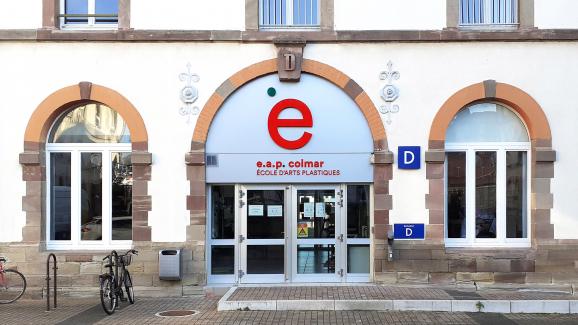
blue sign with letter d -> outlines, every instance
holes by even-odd
[[[420,146],[398,146],[398,169],[420,169],[420,162],[421,158],[420,155],[421,149],[420,151]]]
[[[394,239],[425,239],[425,224],[394,224]]]

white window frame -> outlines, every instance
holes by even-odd
[[[259,20],[259,29],[264,30],[270,29],[271,30],[280,29],[303,30],[319,29],[321,24],[321,0],[317,0],[317,24],[305,24],[295,25],[293,21],[293,14],[294,2],[299,0],[285,0],[286,18],[286,22],[283,24],[261,24],[264,20],[264,10],[262,10],[264,2],[269,0],[259,0],[258,8]]]
[[[46,208],[45,212],[46,218],[46,241],[47,249],[54,250],[97,250],[128,249],[132,248],[132,240],[112,240],[112,153],[121,152],[131,153],[131,143],[125,143],[103,144],[99,143],[46,143],[46,183],[47,189],[45,195]],[[81,180],[80,159],[82,152],[96,152],[102,154],[102,203],[103,201],[101,226],[102,236],[102,240],[81,240],[80,223],[81,192],[80,189]],[[71,240],[50,240],[51,214],[51,169],[50,158],[51,154],[57,152],[66,152],[71,154]]]
[[[470,28],[477,29],[475,28],[506,29],[517,28],[519,25],[519,0],[514,0],[513,4],[514,8],[513,9],[514,15],[513,19],[515,23],[494,23],[492,22],[494,14],[493,5],[493,0],[478,0],[484,3],[484,9],[482,17],[483,22],[479,23],[470,23],[462,21],[462,2],[463,0],[459,0],[458,26],[461,28]],[[469,1],[477,1],[475,0],[466,0]]]
[[[95,30],[103,30],[118,29],[118,23],[96,24],[96,17],[87,17],[89,23],[83,24],[65,24],[65,17],[60,16],[60,28],[66,30],[84,30],[88,29]],[[96,0],[88,0],[88,15],[94,15],[96,10]],[[66,12],[65,0],[60,0],[60,14],[65,16]],[[117,22],[121,13],[117,12]]]
[[[444,234],[446,247],[531,247],[531,241],[531,199],[530,187],[531,177],[531,144],[527,142],[477,142],[473,143],[445,143],[446,152],[466,152],[466,238],[448,238],[447,229],[448,220],[447,211],[447,158],[445,163],[444,194]],[[479,151],[496,151],[496,238],[476,238],[475,233],[475,185],[476,173],[475,154]],[[506,231],[506,151],[521,151],[526,152],[526,232],[527,238],[507,238]]]

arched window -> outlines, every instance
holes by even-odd
[[[446,133],[446,210],[446,223],[445,234],[446,246],[529,246],[528,179],[528,167],[530,143],[526,127],[517,115],[508,108],[496,103],[484,102],[473,104],[461,110],[451,122]]]
[[[48,172],[47,183],[47,246],[52,249],[83,249],[126,247],[130,246],[132,237],[132,174],[130,134],[125,121],[116,111],[100,103],[85,103],[62,114],[51,128],[46,146],[46,167]]]

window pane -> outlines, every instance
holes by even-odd
[[[95,0],[95,13],[98,15],[114,15],[114,17],[96,17],[95,21],[98,24],[106,23],[109,24],[113,23],[114,24],[118,23],[118,0]]]
[[[284,245],[247,245],[247,274],[284,274]]]
[[[131,154],[127,152],[121,153],[117,152],[112,154],[112,229],[112,240],[132,240],[132,186],[133,182],[131,158]]]
[[[249,190],[247,193],[247,235],[248,239],[281,239],[285,238],[284,233],[284,190]]]
[[[102,153],[93,153],[83,152],[81,155],[81,240],[102,240],[102,234]]]
[[[212,228],[211,239],[234,239],[235,229],[235,205],[234,186],[211,186],[211,196]]]
[[[347,238],[369,238],[369,193],[369,185],[347,185]]]
[[[496,238],[496,152],[476,152],[476,181],[475,185],[476,205],[476,238]]]
[[[104,105],[97,103],[90,103],[76,108],[60,116],[51,130],[48,142],[55,143],[130,143],[130,134],[127,126],[122,117],[114,110]]]
[[[234,246],[230,245],[216,246],[216,245],[211,247],[211,274],[216,275],[229,275],[234,274]]]
[[[526,152],[506,152],[506,195],[507,207],[506,216],[507,214],[506,226],[507,238],[527,238],[527,214],[526,210],[527,205],[526,184]]]
[[[335,238],[335,190],[297,190],[297,200],[298,208],[297,219],[298,229],[308,229],[305,231],[297,233],[298,238]]]
[[[466,238],[466,152],[449,152],[447,155],[447,234],[448,238]]]
[[[331,244],[327,245],[321,244],[317,244],[313,245],[297,245],[297,273],[302,274],[331,273],[335,273],[335,245]]]
[[[462,110],[455,116],[447,130],[446,143],[483,142],[529,142],[528,132],[519,117],[507,108],[498,104],[492,103],[479,103],[467,107]]]
[[[88,14],[88,0],[65,0],[65,14],[70,15],[70,14],[77,15],[84,15]],[[87,24],[89,20],[85,17],[65,17],[65,24]]]
[[[50,153],[50,216],[50,240],[71,240],[71,153],[65,153]]]
[[[362,274],[370,273],[370,245],[347,245],[347,272],[350,273],[364,273]]]

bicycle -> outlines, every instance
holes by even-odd
[[[103,261],[108,259],[108,263],[103,266],[109,269],[108,273],[102,274],[99,276],[100,280],[100,296],[101,304],[104,310],[108,315],[112,315],[118,306],[119,301],[126,301],[122,286],[124,286],[129,303],[134,305],[135,299],[133,285],[130,273],[126,268],[126,266],[130,265],[132,260],[132,255],[138,255],[137,250],[130,250],[120,256],[114,249],[110,255],[106,256]],[[119,274],[119,267],[122,273]]]
[[[3,264],[7,262],[7,259],[5,257],[0,257],[0,304],[6,304],[11,303],[21,298],[24,293],[26,289],[26,280],[23,274],[16,270],[10,269],[5,269]]]

